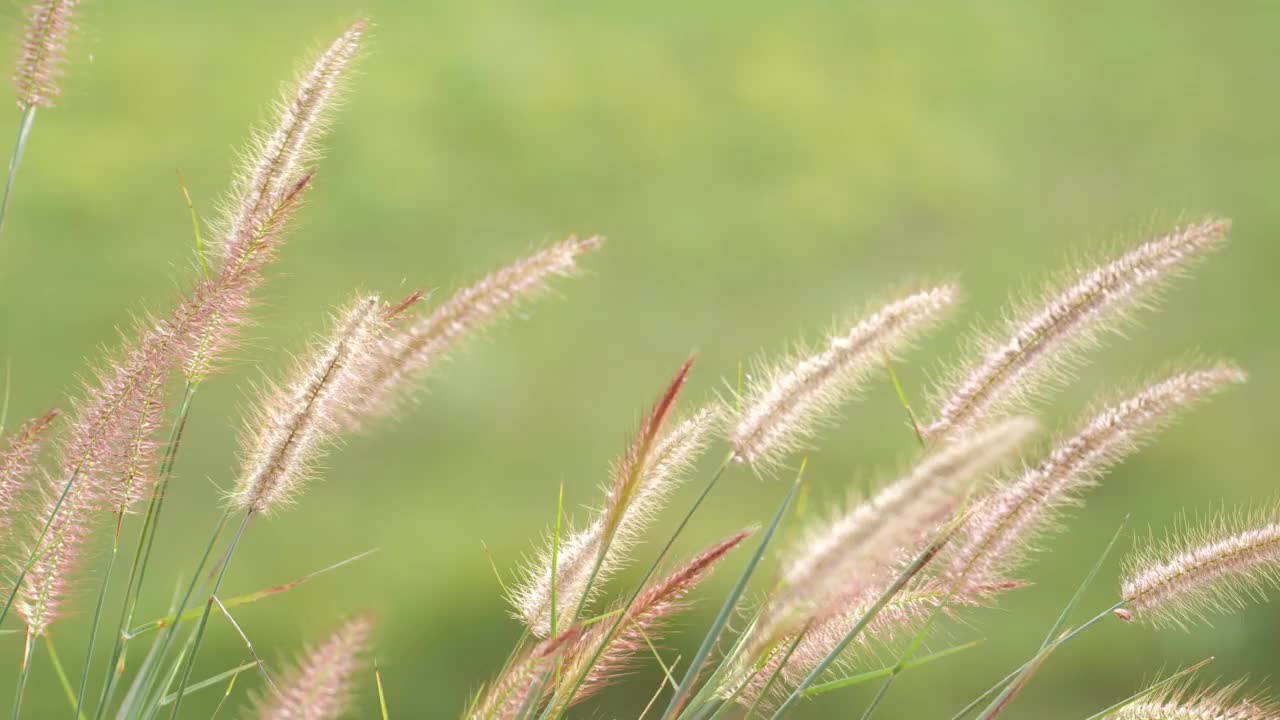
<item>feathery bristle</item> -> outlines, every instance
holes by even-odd
[[[0,531],[6,533],[11,528],[16,511],[15,500],[27,482],[27,478],[36,467],[45,434],[60,413],[55,408],[44,415],[29,421],[21,426],[9,436],[7,446],[0,454]]]
[[[283,387],[268,389],[242,441],[244,460],[242,473],[230,501],[247,512],[270,512],[295,497],[311,474],[313,465],[337,431],[336,414],[348,403],[366,371],[369,352],[384,328],[382,303],[374,296],[360,298],[339,316],[330,335],[295,366],[289,382]]]
[[[615,634],[609,638],[614,623],[608,621],[597,623],[586,631],[567,653],[564,677],[576,678],[586,671],[586,677],[569,704],[578,704],[608,686],[629,669],[634,661],[649,650],[651,643],[656,643],[665,621],[685,609],[685,596],[709,576],[720,561],[753,532],[748,530],[738,532],[707,549],[664,578],[650,584],[637,596]],[[590,668],[586,666],[606,640],[607,645]]]
[[[581,626],[575,626],[555,637],[543,639],[512,661],[495,681],[486,688],[482,695],[466,713],[467,720],[514,720],[522,710],[535,709],[544,701],[542,695],[546,690],[545,677],[582,635]]]
[[[237,264],[253,252],[264,227],[268,226],[280,203],[305,175],[304,166],[316,159],[318,142],[329,124],[329,118],[340,99],[352,66],[359,54],[361,45],[368,30],[368,21],[362,18],[356,21],[323,52],[284,94],[272,131],[258,140],[247,156],[247,171],[236,183],[218,250],[224,266]]]
[[[255,704],[255,712],[259,720],[335,720],[344,715],[350,707],[356,676],[361,666],[361,660],[367,648],[374,622],[368,617],[358,617],[348,621],[330,635],[321,645],[307,650],[279,685],[277,692],[259,699]]]
[[[991,337],[981,340],[982,356],[975,366],[953,377],[940,391],[935,419],[924,427],[925,436],[935,438],[960,433],[1007,408],[1020,406],[1037,393],[1044,380],[1071,366],[1079,349],[1098,339],[1103,331],[1116,328],[1135,307],[1150,299],[1159,288],[1209,252],[1225,244],[1229,222],[1215,219],[1177,229],[1169,234],[1140,245],[1105,264],[1078,275],[1066,288],[1048,293],[1041,302],[1017,314],[1008,324],[1006,338]]]
[[[1024,471],[1021,476],[984,498],[947,552],[946,575],[975,583],[998,583],[1017,570],[1034,547],[1038,537],[1050,529],[1063,508],[1078,502],[1081,493],[1094,485],[1108,469],[1139,449],[1144,441],[1174,421],[1180,412],[1234,384],[1245,381],[1245,374],[1231,364],[1221,363],[1200,369],[1176,373],[1092,414],[1074,435],[1060,443],[1042,462]]]
[[[34,543],[47,519],[53,517],[47,536],[16,594],[13,607],[26,624],[32,636],[40,636],[61,616],[73,578],[95,529],[96,521],[104,507],[99,498],[88,492],[80,491],[74,486],[63,501],[56,516],[53,512],[65,484],[62,478],[45,474],[41,483],[37,511],[27,519],[25,530],[30,542],[18,543],[19,557],[30,557],[36,549]]]
[[[430,314],[386,336],[378,346],[372,372],[358,394],[360,399],[344,419],[345,424],[357,427],[371,418],[390,414],[402,399],[406,388],[415,377],[422,376],[451,353],[460,343],[513,312],[523,300],[536,296],[546,290],[551,279],[558,276],[571,276],[578,271],[577,257],[600,247],[604,239],[595,236],[582,240],[572,237],[519,260],[458,291]]]
[[[275,251],[312,184],[313,174],[308,173],[298,180],[289,191],[275,200],[266,219],[257,230],[246,253],[235,261],[224,264],[212,277],[202,279],[174,312],[174,316],[201,327],[202,331],[190,344],[190,350],[183,356],[182,369],[189,382],[198,383],[217,368],[222,357],[237,338],[240,330],[248,321],[248,310],[252,303],[252,293],[263,283],[263,270],[274,259]]]
[[[1263,512],[1224,514],[1202,524],[1177,530],[1162,542],[1149,542],[1135,551],[1125,564],[1122,595],[1135,619],[1148,621],[1157,626],[1172,625],[1182,627],[1205,618],[1210,613],[1227,612],[1244,607],[1249,601],[1262,599],[1266,590],[1280,585],[1280,512],[1270,509]]]
[[[910,473],[879,491],[872,499],[854,506],[845,515],[809,535],[786,567],[784,582],[767,605],[755,632],[751,657],[776,644],[778,638],[795,631],[798,627],[844,613],[852,602],[891,579],[908,552],[953,516],[959,507],[966,491],[1009,457],[1035,430],[1035,422],[1026,418],[1013,418],[955,443],[944,446],[920,462]]]
[[[14,76],[17,93],[17,103],[20,109],[26,110],[33,107],[51,107],[59,92],[59,81],[63,73],[67,41],[75,29],[72,17],[79,0],[37,0],[28,7],[26,14],[26,25]]]
[[[731,436],[736,461],[756,466],[774,465],[816,433],[817,427],[836,412],[841,405],[864,384],[871,372],[882,365],[887,356],[907,346],[957,300],[959,293],[954,286],[939,286],[898,299],[879,308],[854,325],[844,334],[830,337],[824,350],[791,363],[782,364],[767,371],[748,389],[743,411]]]
[[[642,427],[629,449],[613,470],[604,508],[582,529],[568,534],[561,543],[556,565],[556,615],[568,619],[584,600],[593,569],[601,562],[590,591],[592,596],[610,576],[624,565],[630,550],[637,542],[652,518],[664,505],[671,492],[682,482],[688,469],[706,447],[719,418],[718,404],[707,405],[659,435],[688,369],[686,364]],[[519,617],[540,637],[550,634],[552,557],[546,550],[526,571],[511,600]],[[608,551],[600,562],[600,553],[607,543]]]
[[[1162,689],[1125,705],[1106,715],[1104,720],[1280,720],[1280,708],[1269,700],[1257,698],[1239,698],[1241,688],[1238,682],[1219,689],[1194,690],[1184,683],[1176,683],[1172,688]]]

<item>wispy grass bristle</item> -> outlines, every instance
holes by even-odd
[[[736,461],[758,467],[775,465],[815,435],[819,426],[865,383],[872,371],[881,366],[887,358],[909,346],[922,332],[939,319],[941,313],[957,301],[960,292],[955,286],[943,285],[907,295],[876,308],[843,333],[829,337],[824,350],[763,369],[751,383],[741,403],[742,411],[730,435]]]
[[[13,78],[17,90],[16,99],[19,108],[25,110],[35,107],[51,107],[59,94],[66,58],[66,44],[75,30],[73,15],[80,0],[38,0],[27,7],[26,21]]]
[[[603,237],[593,236],[585,239],[571,237],[518,260],[459,290],[425,317],[407,321],[394,332],[386,334],[376,350],[376,360],[368,377],[358,394],[359,400],[344,417],[345,424],[358,428],[374,419],[389,415],[411,395],[413,383],[447,358],[459,345],[515,311],[524,301],[546,292],[553,278],[574,275],[579,271],[578,258],[601,247]]]
[[[1231,386],[1245,381],[1245,374],[1230,363],[1224,362],[1171,374],[1118,401],[1104,405],[1091,413],[1074,434],[1060,441],[1046,457],[983,498],[946,553],[945,572],[948,577],[967,584],[999,587],[1026,562],[1042,536],[1055,528],[1063,509],[1079,503],[1081,494],[1091,488],[1113,466],[1140,449],[1145,441],[1176,420],[1182,412]]]
[[[1265,598],[1266,591],[1280,585],[1280,513],[1275,506],[1263,510],[1222,513],[1202,522],[1184,522],[1162,541],[1147,540],[1126,560],[1122,592],[1134,619],[1160,626],[1186,627],[1213,614],[1229,612]]]
[[[269,513],[294,499],[311,475],[315,462],[338,431],[337,414],[350,402],[368,367],[369,354],[385,327],[385,309],[377,297],[365,296],[356,300],[335,319],[332,332],[295,364],[287,384],[277,387],[269,385],[247,425],[242,442],[244,460],[241,474],[230,500],[233,505],[247,512]]]
[[[664,429],[691,364],[685,364],[642,424],[624,455],[615,463],[607,486],[604,506],[583,527],[568,534],[560,545],[557,565],[556,602],[558,618],[571,618],[578,607],[595,595],[601,584],[626,563],[631,548],[706,447],[719,422],[720,408],[711,403]],[[551,587],[551,555],[544,552],[526,569],[522,581],[515,587],[511,601],[518,615],[539,638],[550,633]]]
[[[1168,234],[1146,242],[1097,267],[1078,273],[1070,283],[1047,291],[1040,300],[1012,313],[1001,334],[982,337],[978,342],[980,357],[973,365],[952,374],[936,392],[934,419],[924,424],[923,434],[934,439],[962,432],[1007,409],[1021,407],[1044,390],[1045,383],[1071,368],[1081,349],[1097,342],[1105,331],[1118,329],[1135,309],[1153,301],[1161,287],[1184,272],[1198,260],[1227,243],[1228,220],[1211,219],[1174,230]]]

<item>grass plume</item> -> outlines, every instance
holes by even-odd
[[[743,409],[730,436],[736,461],[754,466],[767,467],[775,464],[815,435],[820,424],[831,417],[839,407],[865,383],[872,371],[881,366],[886,357],[906,347],[959,298],[957,287],[943,285],[907,295],[885,304],[869,313],[843,333],[829,338],[825,349],[763,370],[758,380],[751,383],[741,404]]]
[[[1045,380],[1071,367],[1080,350],[1098,341],[1104,331],[1117,329],[1134,310],[1153,299],[1159,289],[1210,252],[1225,244],[1229,223],[1219,218],[1185,226],[1137,246],[1098,267],[1077,273],[1069,282],[1046,292],[1040,300],[1014,312],[1004,328],[1004,335],[985,337],[979,341],[980,357],[972,366],[952,374],[937,392],[936,414],[923,428],[925,436],[934,439],[959,433],[1009,407],[1016,407],[1039,392]]]

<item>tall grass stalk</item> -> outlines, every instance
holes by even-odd
[[[177,695],[170,713],[170,720],[176,720],[181,704],[183,693],[190,679],[202,640],[206,630],[215,598],[220,588],[235,551],[254,514],[252,510],[246,511],[228,547],[217,568],[217,574],[204,606],[204,610],[194,633],[194,641],[188,654],[177,690]]]
[[[95,720],[102,718],[112,699],[116,681],[123,667],[130,630],[140,597],[156,534],[159,528],[160,516],[176,461],[178,451],[189,416],[194,395],[199,386],[197,382],[187,381],[184,386],[176,418],[171,428],[159,474],[159,480],[153,488],[152,493],[138,538],[126,588],[120,619],[116,627],[112,652],[107,666],[102,693],[94,716]]]
[[[0,199],[0,230],[2,230],[6,213],[17,172],[26,148],[35,119],[37,106],[31,105],[23,110],[19,123],[18,131],[13,152],[9,163],[7,177],[3,195]]]
[[[710,654],[744,593],[758,565],[802,484],[807,461],[807,457],[800,465],[796,478],[758,544],[755,552],[742,572],[701,643],[682,680],[662,716],[663,720],[669,720],[675,716],[696,680],[704,663]]]

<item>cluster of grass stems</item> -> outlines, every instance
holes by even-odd
[[[1192,360],[1137,388],[1099,400],[1077,428],[1035,448],[1039,425],[1029,413],[1103,340],[1206,256],[1226,245],[1227,221],[1192,222],[1069,273],[1008,313],[1004,325],[976,333],[970,360],[942,377],[924,414],[916,414],[892,364],[957,304],[961,290],[951,284],[913,287],[869,306],[817,347],[763,363],[731,393],[682,409],[693,357],[681,363],[606,476],[603,502],[586,523],[571,525],[563,512],[563,486],[546,548],[529,561],[507,593],[524,633],[498,674],[472,694],[462,716],[476,720],[562,718],[649,658],[662,669],[662,683],[638,717],[699,719],[784,717],[811,698],[873,681],[879,686],[859,717],[871,719],[904,672],[969,650],[975,642],[925,652],[938,627],[1023,585],[1019,575],[1074,505],[1114,466],[1190,407],[1246,377],[1227,360]],[[21,650],[12,717],[20,717],[26,683],[42,653],[63,687],[72,718],[176,718],[190,693],[223,687],[220,713],[244,672],[261,676],[249,714],[263,718],[334,718],[350,711],[358,677],[372,675],[382,717],[389,716],[380,678],[366,658],[374,621],[357,613],[300,655],[294,668],[279,674],[265,664],[233,612],[358,560],[359,555],[277,587],[234,597],[221,591],[237,548],[252,526],[300,502],[320,456],[343,433],[360,432],[401,414],[418,380],[438,366],[457,345],[507,315],[601,245],[600,238],[568,238],[500,269],[429,308],[421,291],[391,302],[366,293],[339,310],[284,380],[269,385],[245,422],[238,479],[164,617],[139,622],[138,607],[154,583],[149,571],[188,420],[204,384],[228,364],[262,282],[317,176],[321,140],[369,29],[363,18],[353,23],[286,86],[272,125],[258,133],[227,196],[225,216],[207,233],[192,206],[196,245],[187,291],[168,315],[145,318],[103,362],[67,411],[53,410],[5,432],[0,457],[0,530],[11,567],[0,617],[20,624]],[[1137,548],[1126,565],[1116,602],[1079,622],[1081,600],[1122,536],[1114,538],[1030,656],[952,717],[990,719],[1005,714],[1053,653],[1087,630],[1122,621],[1185,627],[1259,597],[1280,578],[1280,512],[1270,509],[1217,516]],[[908,471],[805,531],[781,556],[782,572],[762,590],[761,570],[804,482],[805,454],[861,388],[886,374],[894,384],[920,451]],[[0,212],[1,222],[38,108],[52,107],[78,2],[44,0],[31,4],[15,76],[21,120]],[[1119,719],[1280,718],[1267,700],[1241,696],[1239,684],[1209,690],[1189,682],[1205,661],[1169,676],[1093,716]],[[767,524],[738,532],[682,562],[670,557],[681,536],[726,478],[742,473],[792,478]],[[692,657],[667,659],[659,648],[661,633],[720,562],[742,546],[746,561]],[[719,440],[727,450],[633,584],[618,589],[614,576],[635,557],[653,519]],[[57,653],[53,629],[83,585],[95,586],[84,662],[68,668]],[[247,662],[211,675],[196,672],[202,642],[213,622],[224,621],[243,641]],[[108,608],[109,586],[122,575],[126,586],[119,608]],[[95,581],[81,580],[88,557],[101,557]]]

